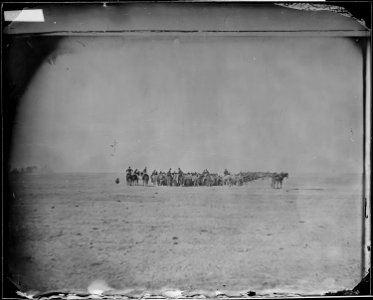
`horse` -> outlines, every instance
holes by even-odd
[[[129,173],[126,174],[126,179],[127,185],[131,186],[132,184],[132,175]]]
[[[283,180],[284,178],[288,178],[288,173],[281,173],[279,174],[275,173],[272,177],[271,183],[271,187],[275,189],[281,189],[282,187]]]
[[[242,186],[244,182],[244,180],[242,176],[240,175],[236,175],[236,180],[237,180],[236,184],[240,186]]]
[[[175,173],[173,176],[173,185],[177,186],[181,186],[183,182],[183,180],[184,174],[182,173]]]
[[[173,177],[172,173],[168,173],[167,172],[166,177],[167,186],[172,186],[173,182]]]
[[[206,174],[206,176],[205,174],[202,180],[203,185],[207,186],[211,186],[214,185],[214,180],[210,174]]]
[[[194,186],[198,186],[199,184],[199,177],[198,173],[194,173],[194,175],[193,173],[191,177],[192,185]]]
[[[206,174],[204,173],[200,173],[202,174],[198,174],[197,177],[197,185],[200,186],[204,185],[204,182]]]
[[[157,185],[159,186],[163,186],[167,185],[167,178],[166,174],[162,173],[160,173],[157,175],[156,182],[157,180]]]
[[[174,173],[170,176],[172,176],[172,185],[174,186],[178,186],[178,178],[179,174],[178,173]]]
[[[151,181],[153,185],[156,185],[157,183],[157,179],[158,175],[154,173],[151,175]]]
[[[137,186],[139,182],[139,178],[137,174],[133,174],[131,178],[132,182],[133,183],[131,184],[136,183]]]
[[[149,175],[145,173],[143,173],[142,177],[143,185],[148,185],[149,179]]]
[[[182,176],[181,185],[184,186],[191,186],[195,183],[193,183],[193,178],[192,176],[194,175],[189,174],[185,174]]]
[[[233,175],[225,175],[223,178],[223,183],[224,185],[228,185],[230,186],[236,184],[235,176]]]
[[[216,185],[221,186],[223,186],[223,177],[219,175],[216,177]]]
[[[213,174],[212,176],[213,180],[213,185],[216,186],[222,186],[223,184],[223,180],[222,176],[221,176],[217,174]]]

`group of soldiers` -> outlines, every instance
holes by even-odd
[[[288,177],[288,173],[284,173],[242,172],[235,174],[231,174],[226,168],[224,171],[222,176],[216,173],[210,173],[206,168],[202,173],[194,172],[183,172],[179,167],[177,171],[174,171],[170,168],[167,172],[154,170],[150,176],[151,184],[159,186],[217,186],[230,185],[228,186],[236,185],[240,186],[251,181],[263,178],[271,178],[271,188],[282,188],[282,182],[284,178]],[[143,185],[148,185],[149,179],[146,166],[141,173],[137,168],[133,171],[130,166],[126,171],[126,179],[128,185],[138,185],[140,179]]]
[[[143,174],[147,174],[147,167],[144,168],[142,172],[141,172],[137,169],[136,169],[133,171],[131,167],[128,167],[127,171],[126,169],[126,174],[133,175],[142,176]]]
[[[178,167],[178,171],[172,172],[171,168],[167,172],[159,171],[161,172],[154,171],[151,175],[151,181],[154,185],[163,186],[199,186],[206,185],[204,186],[223,185],[219,184],[219,180],[220,176],[217,174],[211,174],[206,168],[202,173],[194,172],[184,172]]]
[[[137,169],[134,170],[134,172],[130,166],[126,171],[126,181],[128,185],[138,185],[140,179],[142,180],[142,184],[144,185],[148,185],[149,179],[149,175],[147,174],[147,170],[146,166],[142,172],[141,172]]]

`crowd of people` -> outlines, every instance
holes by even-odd
[[[144,186],[149,184],[149,178],[153,185],[162,186],[205,186],[242,185],[248,182],[262,178],[271,178],[271,188],[282,188],[282,182],[284,178],[288,177],[287,173],[252,172],[241,172],[237,174],[231,174],[226,168],[224,171],[222,176],[216,173],[212,173],[205,169],[202,173],[196,172],[183,172],[179,167],[177,171],[172,171],[171,167],[168,171],[159,171],[155,170],[149,175],[146,166],[141,172],[137,169],[133,170],[130,166],[126,171],[126,181],[128,185],[138,185],[140,180]]]

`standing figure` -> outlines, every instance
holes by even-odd
[[[178,168],[177,183],[178,186],[181,186],[183,181],[184,174],[182,170],[179,168]]]
[[[155,170],[154,170],[151,175],[151,182],[154,184],[152,185],[156,185],[157,184],[157,180],[158,172]]]
[[[173,180],[172,174],[171,167],[167,173],[167,186],[172,186],[172,178]]]
[[[132,171],[131,167],[128,167],[127,171],[126,169],[126,179],[127,185],[131,186],[132,184]]]

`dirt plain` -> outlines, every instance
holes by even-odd
[[[180,187],[126,186],[123,174],[55,174],[51,175],[25,175],[12,178],[11,183],[14,193],[11,215],[12,249],[8,249],[14,256],[8,264],[13,277],[21,282],[26,289],[42,291],[57,289],[85,289],[93,280],[102,279],[115,289],[132,288],[154,290],[166,287],[184,290],[198,289],[213,290],[252,290],[259,294],[269,290],[295,291],[306,294],[318,293],[354,287],[360,280],[361,256],[361,186],[360,177],[349,176],[293,175],[284,183],[283,189],[271,189],[268,180],[259,180],[243,186],[201,187]],[[121,182],[115,185],[117,176]]]

